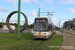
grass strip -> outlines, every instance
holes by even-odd
[[[24,41],[20,41],[10,44],[7,45],[2,47],[1,49],[0,47],[0,50],[17,50],[21,47],[32,41],[33,40],[22,40]]]
[[[60,46],[62,45],[63,39],[63,35],[55,35],[51,42],[50,43],[46,50],[59,50]]]
[[[30,45],[27,46],[20,50],[31,50],[42,41],[36,41]]]
[[[15,50],[19,48],[20,47],[21,47],[26,44],[34,40],[33,39],[32,37],[33,37],[32,33],[22,34],[20,34],[20,40],[17,40],[17,34],[7,33],[0,33],[0,50],[7,50],[5,49],[10,50]]]
[[[45,40],[42,44],[35,49],[36,50],[44,50],[45,47],[48,43],[52,37],[50,37],[50,38]]]

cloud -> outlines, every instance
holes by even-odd
[[[5,24],[6,20],[7,19],[4,19],[0,18],[0,22],[4,22]],[[2,17],[2,16],[1,15],[1,17]]]
[[[58,22],[54,22],[54,25],[59,27],[59,23]]]
[[[61,19],[65,21],[69,19]]]
[[[17,0],[7,0],[7,2],[11,2],[13,5],[14,10],[16,8],[16,4]]]
[[[75,4],[75,0],[63,0],[62,3],[65,4]]]
[[[31,15],[32,14],[28,12],[27,15]]]
[[[17,23],[17,21],[15,20],[10,20],[10,23]]]
[[[74,9],[70,9],[69,13],[75,13],[75,10]]]
[[[13,24],[18,22],[14,20],[10,20],[10,23],[14,23]],[[24,25],[25,21],[20,21],[20,25]],[[29,25],[34,23],[34,21],[28,21],[28,23]],[[0,21],[1,23],[1,19]]]
[[[53,22],[54,21],[58,20],[56,18],[52,18]]]
[[[56,8],[52,6],[51,8],[50,6],[50,9],[54,9]]]
[[[33,10],[32,12],[32,16],[37,16],[37,12]]]
[[[34,19],[33,21],[28,21],[28,23],[29,25],[34,23]],[[25,21],[20,21],[20,25],[24,25]],[[17,21],[13,20],[11,20],[10,23],[17,23]]]
[[[19,16],[15,15],[13,16],[11,17],[14,18],[18,17]]]
[[[10,20],[10,23],[18,23],[18,21],[16,20]],[[20,25],[24,25],[25,21],[20,21]]]
[[[49,18],[53,21],[56,21],[58,19],[54,18]]]
[[[21,2],[37,2],[37,0],[21,0]]]
[[[58,27],[59,27],[59,22],[54,22],[54,25]],[[63,27],[63,23],[60,23],[60,27]]]
[[[53,0],[45,0],[46,2],[50,4],[51,3],[53,3]]]
[[[4,12],[8,12],[9,11],[0,7],[0,11]]]
[[[21,2],[32,2],[30,1],[34,2],[37,2],[37,0],[21,0]]]
[[[5,0],[8,2],[12,3],[13,8],[15,9],[16,7],[16,2],[18,2],[18,0]],[[37,2],[37,0],[21,0],[21,2],[32,2],[30,1],[34,2]]]
[[[30,0],[22,0],[22,2],[30,2]]]
[[[45,6],[43,3],[40,7],[41,8]]]
[[[32,11],[30,14],[29,12],[26,14],[36,17],[37,16],[37,12],[33,10]]]
[[[0,22],[2,22],[2,19],[0,19]]]
[[[37,2],[37,0],[32,0],[33,2]]]
[[[34,23],[34,21],[28,21],[28,23],[29,25]]]
[[[69,10],[69,13],[75,13],[75,10],[73,8],[69,8],[65,10]]]

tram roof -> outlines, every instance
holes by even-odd
[[[47,18],[48,20],[48,17],[35,17],[38,18]]]

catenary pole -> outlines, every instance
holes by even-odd
[[[21,0],[19,0],[18,5],[18,23],[17,34],[17,40],[21,39],[20,38],[20,6]]]
[[[39,9],[39,18],[40,16],[40,7]]]

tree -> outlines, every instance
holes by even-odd
[[[34,23],[26,26],[29,28],[34,28]]]
[[[60,28],[56,26],[55,25],[55,30],[58,30]]]
[[[73,26],[73,21],[69,21],[70,26],[71,30],[72,28],[74,25]]]

